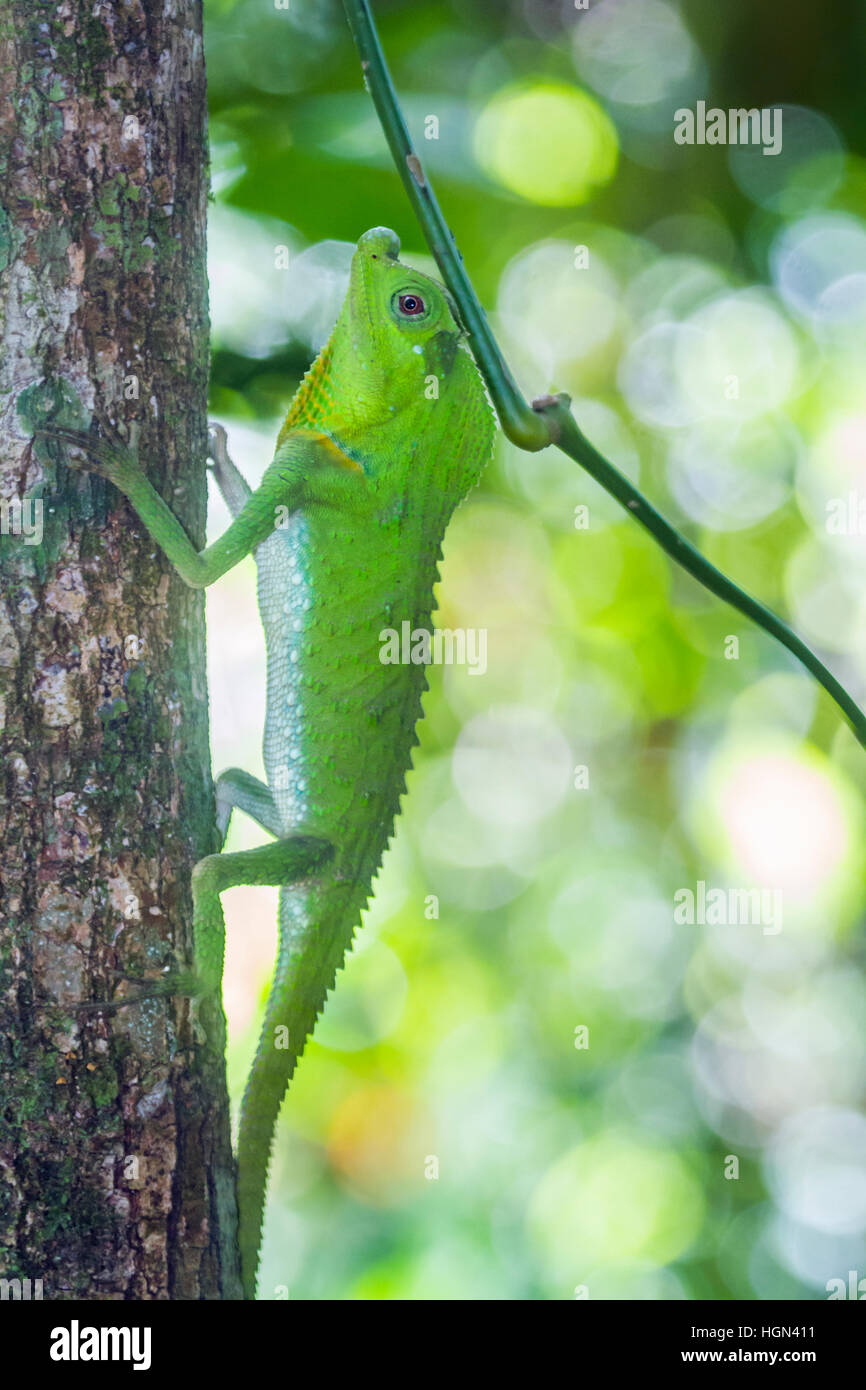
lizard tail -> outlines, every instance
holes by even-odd
[[[238,1176],[239,1238],[244,1298],[254,1299],[271,1149],[278,1115],[292,1075],[331,989],[349,942],[323,923],[299,925],[289,890],[280,892],[278,957],[260,1040],[242,1101],[237,1150]]]

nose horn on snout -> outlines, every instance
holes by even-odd
[[[358,247],[374,257],[393,260],[398,257],[400,249],[400,240],[392,230],[384,227],[376,227],[365,232],[359,240]]]

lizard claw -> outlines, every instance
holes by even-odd
[[[133,468],[138,468],[134,452],[111,426],[101,425],[102,438],[84,431],[56,425],[46,425],[36,428],[34,435],[55,442],[67,449],[76,449],[86,456],[86,460],[67,456],[66,462],[72,467],[83,468],[113,482]]]
[[[159,998],[171,996],[186,997],[198,997],[203,995],[205,991],[202,982],[190,972],[176,972],[149,982],[138,976],[133,976],[121,971],[110,971],[111,978],[122,980],[130,980],[144,985],[144,988],[134,994],[111,1001],[84,1001],[73,1006],[77,1012],[93,1012],[114,1013],[121,1009]]]
[[[212,464],[218,467],[224,467],[228,464],[227,445],[227,434],[225,428],[217,422],[209,421],[208,426],[208,466]]]

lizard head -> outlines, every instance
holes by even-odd
[[[480,376],[464,339],[456,310],[446,289],[433,279],[399,261],[399,240],[393,232],[380,226],[361,236],[352,260],[348,292],[330,338],[298,390],[283,425],[278,444],[297,427],[320,431],[387,493],[440,498],[443,516],[476,481],[492,447],[493,418]]]
[[[360,238],[352,263],[345,311],[354,360],[356,379],[372,413],[396,415],[427,389],[429,395],[431,377],[435,377],[440,395],[454,369],[462,332],[449,294],[437,281],[399,262],[400,241],[392,231],[382,227],[370,230]]]

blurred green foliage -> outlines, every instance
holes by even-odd
[[[829,703],[783,653],[679,573],[577,468],[553,451],[529,457],[502,443],[482,488],[458,512],[446,543],[439,624],[488,630],[488,672],[434,667],[410,795],[357,947],[303,1061],[278,1129],[260,1287],[265,1296],[301,1298],[825,1298],[827,1280],[865,1272],[863,755]],[[511,0],[505,3],[391,1],[374,7],[409,126],[506,353],[527,393],[568,389],[584,431],[735,579],[788,616],[862,699],[866,690],[866,524],[855,521],[866,490],[866,200],[862,7],[775,0],[714,6],[658,0]],[[211,411],[227,423],[233,456],[253,480],[267,464],[281,414],[337,310],[349,244],[371,225],[393,226],[410,261],[431,266],[385,149],[337,0],[293,0],[285,11],[254,0],[205,0],[214,195],[210,239],[214,349]],[[265,674],[250,561],[209,594],[214,762],[259,769]],[[227,894],[230,1082],[237,1103],[256,1037],[274,944],[275,894],[240,888]],[[696,104],[783,108],[783,151],[674,144],[674,111]],[[677,922],[674,895],[698,887],[781,892],[785,920],[733,925]],[[232,845],[256,843],[250,825],[233,825]]]

